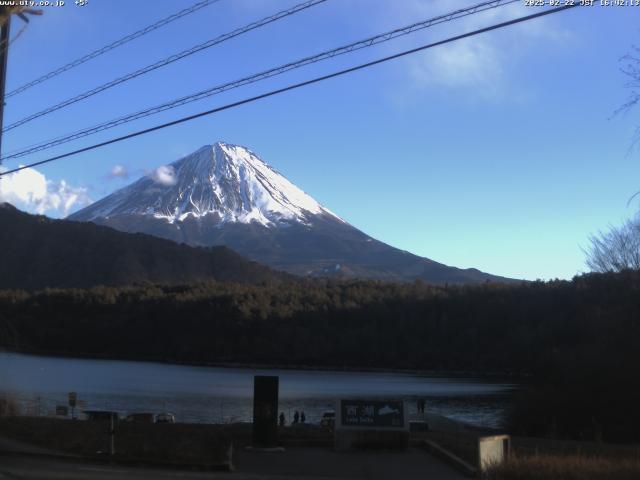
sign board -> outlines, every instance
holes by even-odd
[[[478,465],[481,472],[483,472],[492,466],[501,464],[505,462],[509,455],[510,445],[510,439],[509,435],[495,435],[497,436],[481,437],[478,440]]]
[[[68,402],[69,406],[73,408],[74,407],[76,406],[77,398],[77,393],[75,392],[69,392],[68,395]]]
[[[406,404],[403,400],[391,399],[343,399],[337,401],[334,443],[336,450],[343,451],[355,448],[380,448],[407,449],[409,441],[409,424]]]
[[[404,402],[400,400],[357,400],[340,400],[339,409],[339,422],[341,427],[353,427],[379,429],[405,429],[407,425]]]
[[[254,376],[253,424],[252,433],[253,447],[263,447],[268,448],[277,446],[277,426],[278,408],[279,376]]]
[[[64,405],[57,405],[56,408],[56,415],[59,416],[68,416],[68,406]]]

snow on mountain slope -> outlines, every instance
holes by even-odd
[[[71,220],[92,222],[127,232],[149,234],[189,245],[206,247],[224,245],[257,262],[298,275],[311,276],[338,276],[368,278],[390,281],[409,281],[420,279],[434,283],[470,283],[507,280],[472,269],[458,269],[400,250],[370,237],[329,211],[246,148],[219,142],[204,147],[170,165],[161,167],[141,179],[70,216]]]
[[[308,224],[311,215],[327,215],[341,221],[337,216],[321,205],[249,150],[240,146],[218,142],[213,145],[203,147],[197,151],[169,165],[108,196],[82,211],[81,215],[70,216],[71,219],[92,220],[122,215],[144,215],[166,220],[170,223],[184,220],[190,217],[197,218],[211,216],[217,219],[218,223],[255,223],[269,227],[293,223]]]

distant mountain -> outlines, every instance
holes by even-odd
[[[27,289],[38,289],[48,287],[85,287],[97,285],[122,285],[143,282],[167,283],[172,284],[211,280],[255,283],[291,279],[288,274],[277,272],[244,258],[226,247],[196,248],[147,235],[122,233],[103,226],[62,220],[53,220],[43,216],[26,214],[7,203],[1,203],[0,208],[0,250],[2,257],[0,264],[0,289],[16,288]]]
[[[397,281],[423,280],[432,283],[469,283],[510,280],[473,269],[455,268],[397,249],[372,238],[349,224],[308,195],[246,148],[217,141],[214,145],[206,146],[166,167],[162,178],[147,176],[70,216],[71,220],[92,222],[128,232],[142,232],[196,246],[225,245],[258,262],[299,275],[345,276]]]

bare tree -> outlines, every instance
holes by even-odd
[[[614,272],[629,269],[640,270],[640,212],[634,219],[628,220],[618,227],[612,225],[607,232],[600,231],[596,234],[589,237],[590,247],[585,250],[587,266],[593,271],[600,272]],[[626,86],[630,91],[627,101],[613,114],[627,113],[640,104],[640,48],[634,45],[629,53],[621,58],[621,71],[627,78]],[[640,142],[640,127],[637,127],[631,149]],[[640,190],[629,199],[628,204],[640,194]]]
[[[610,227],[609,231],[605,232],[600,231],[598,234],[590,236],[589,240],[591,244],[589,248],[585,251],[587,257],[586,264],[592,271],[601,272],[622,271],[620,270],[631,269],[640,270],[640,215],[634,219],[628,220],[619,227]]]
[[[614,116],[623,113],[628,113],[636,107],[640,102],[640,48],[636,46],[632,46],[630,52],[620,59],[621,67],[621,72],[627,77],[627,81],[624,86],[630,90],[627,100],[614,112]],[[634,136],[631,149],[640,141],[640,127],[637,127]]]

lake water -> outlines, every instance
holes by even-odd
[[[170,412],[175,414],[178,421],[197,423],[222,423],[252,420],[253,375],[278,375],[280,379],[280,410],[290,419],[295,410],[304,410],[308,422],[318,422],[323,412],[334,407],[336,399],[389,397],[408,399],[410,416],[417,417],[416,398],[426,398],[428,411],[481,426],[499,427],[504,420],[504,412],[509,404],[514,385],[473,378],[443,378],[400,373],[349,372],[205,367],[142,362],[57,358],[0,352],[0,392],[10,395],[18,401],[24,413],[35,415],[54,415],[56,405],[67,405],[67,392],[76,391],[83,409],[105,409],[117,411],[123,415],[136,412]]]

